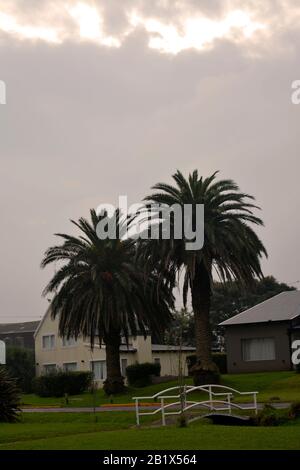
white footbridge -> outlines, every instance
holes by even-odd
[[[207,410],[211,413],[214,412],[227,411],[230,415],[233,409],[246,410],[254,410],[257,415],[257,391],[251,392],[241,392],[232,388],[215,384],[210,384],[199,386],[191,386],[187,385],[172,387],[161,391],[152,396],[136,397],[131,398],[135,401],[136,424],[140,426],[140,417],[158,414],[161,414],[161,421],[163,426],[166,425],[166,417],[172,415],[179,415],[186,411],[198,408]],[[154,400],[158,402],[157,407],[146,412],[143,403],[146,400]],[[251,400],[245,403],[235,403],[236,396],[249,396]],[[203,392],[207,394],[207,399],[201,400],[202,397],[198,399],[190,394],[196,392]]]

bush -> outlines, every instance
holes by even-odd
[[[184,428],[188,426],[188,420],[185,414],[183,413],[181,413],[177,419],[177,427],[182,428]]]
[[[20,410],[19,408],[20,398],[20,392],[15,379],[11,378],[10,374],[8,372],[4,367],[0,366],[0,422],[12,422],[17,421]]]
[[[159,363],[145,363],[137,364],[139,363],[128,366],[126,369],[126,374],[128,381],[129,385],[137,387],[143,387],[151,384],[151,376],[159,376],[160,374],[161,367]]]
[[[7,369],[11,376],[17,379],[17,384],[24,393],[32,393],[32,382],[35,375],[35,360],[34,351],[29,349],[13,347],[9,347],[7,350],[6,365]]]
[[[221,374],[226,374],[227,372],[227,357],[226,353],[213,353],[212,356],[213,360],[217,366]]]
[[[226,374],[227,372],[227,358],[226,353],[212,353],[212,358],[214,362],[218,368],[221,374]],[[188,356],[187,359],[188,371],[189,375],[192,375],[190,369],[196,364],[197,358],[195,354]]]
[[[80,394],[87,390],[91,385],[93,376],[91,372],[85,371],[71,372],[58,371],[51,373],[38,377],[34,379],[34,390],[36,394],[42,397],[61,397],[66,394],[71,395],[75,395]]]
[[[295,419],[300,417],[300,403],[299,401],[291,404],[288,411],[288,415],[290,419]]]
[[[254,419],[256,425],[261,426],[277,426],[279,425],[281,420],[277,413],[275,408],[271,405],[267,404],[264,407],[258,414]]]

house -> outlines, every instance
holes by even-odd
[[[45,315],[41,321],[35,333],[36,374],[39,375],[50,372],[59,368],[64,370],[71,371],[89,370],[93,371],[95,379],[100,386],[106,378],[106,362],[105,345],[95,344],[94,349],[91,350],[88,338],[79,337],[76,342],[74,338],[67,339],[60,337],[58,333],[58,317],[54,321],[51,317],[51,311],[49,307]],[[180,352],[179,346],[174,346],[151,344],[151,335],[145,339],[143,335],[139,335],[136,337],[130,337],[128,346],[124,341],[120,348],[121,372],[125,376],[126,366],[136,363],[151,362],[159,362],[161,365],[161,376],[178,376],[180,358],[182,364],[183,374],[188,376],[186,358],[196,350],[192,347],[182,347]]]
[[[0,324],[0,340],[4,341],[7,347],[11,346],[32,349],[34,349],[35,345],[34,334],[40,322],[38,321],[30,321],[32,322],[16,323],[4,324]]]
[[[248,309],[219,324],[225,327],[225,336],[227,356],[227,367],[229,373],[287,370],[291,370],[293,366],[291,359],[292,352],[291,345],[293,341],[300,338],[300,291],[295,290],[281,293],[253,307]]]

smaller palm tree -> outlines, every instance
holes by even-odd
[[[19,416],[20,410],[19,406],[20,404],[20,391],[17,385],[16,379],[12,378],[4,367],[0,365],[0,422],[12,422],[17,421]]]
[[[107,377],[103,387],[108,395],[123,391],[124,383],[120,368],[120,355],[119,351],[122,337],[128,342],[129,335],[135,336],[139,331],[146,336],[151,330],[160,335],[172,317],[171,312],[174,300],[171,290],[167,282],[158,283],[158,276],[154,270],[146,272],[141,262],[136,256],[135,239],[124,239],[127,225],[129,230],[134,219],[124,219],[117,210],[111,218],[104,214],[98,216],[95,211],[90,210],[91,222],[83,218],[71,222],[82,232],[79,237],[63,234],[57,234],[63,241],[62,245],[52,247],[47,250],[42,263],[42,268],[57,261],[61,265],[45,289],[43,294],[54,293],[51,304],[52,318],[59,317],[59,333],[63,336],[76,338],[80,335],[89,339],[92,349],[97,341],[100,345],[103,341],[106,347]],[[97,230],[99,222],[107,226],[115,224],[117,237],[103,239],[98,237]]]

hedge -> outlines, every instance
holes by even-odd
[[[21,390],[25,393],[32,393],[32,382],[35,375],[35,358],[34,351],[28,349],[16,347],[7,347],[6,363],[6,367],[11,376],[17,380],[17,384]]]
[[[92,382],[93,374],[87,371],[69,372],[61,371],[57,371],[35,378],[33,384],[34,390],[36,394],[42,397],[61,397],[66,394],[73,395],[81,394],[89,388]]]
[[[143,387],[151,384],[151,376],[160,376],[161,367],[159,363],[138,363],[128,366],[126,369],[126,374],[129,385],[137,387]]]
[[[226,353],[212,353],[212,358],[215,363],[218,367],[221,374],[226,374],[227,372],[227,358]],[[196,363],[196,355],[194,354],[187,357],[188,370],[190,371],[190,370],[192,366]],[[189,376],[190,374],[190,372],[189,371]]]

